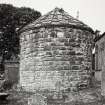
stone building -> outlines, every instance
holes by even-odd
[[[103,33],[103,34],[99,36],[96,38],[95,39],[95,73],[96,71],[95,75],[96,79],[100,81],[101,81],[102,95],[105,95],[105,33]]]
[[[10,86],[11,86],[15,85],[16,86],[18,84],[19,80],[19,59],[18,55],[13,56],[15,55],[13,54],[9,59],[5,59],[4,63],[2,64],[1,65],[2,57],[1,55],[0,58],[0,87],[4,85],[3,84],[7,83],[6,84],[6,88],[8,88]],[[7,86],[8,84],[9,86]]]
[[[19,59],[18,55],[14,55],[16,56],[12,55],[10,59],[6,59],[4,62],[4,67],[3,65],[4,69],[3,70],[1,66],[0,69],[0,80],[4,80],[2,79],[8,80],[13,82],[14,83],[18,83],[19,79]],[[2,59],[2,58],[0,55],[0,63]],[[3,78],[2,77],[3,75]]]
[[[47,89],[48,90],[59,90],[68,89],[68,88],[72,90],[73,89],[78,85],[76,84],[81,84],[83,83],[87,85],[89,84],[89,79],[90,73],[92,69],[92,62],[91,55],[92,57],[91,51],[93,39],[93,30],[88,26],[82,22],[76,19],[71,16],[66,12],[62,9],[56,8],[55,9],[26,26],[22,29],[20,31],[20,43],[21,47],[20,58],[20,85],[25,89],[28,91],[41,90]]]
[[[14,60],[16,61],[10,60],[6,60],[5,63],[5,79],[10,81],[16,84],[19,82],[19,60]]]

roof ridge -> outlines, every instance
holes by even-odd
[[[28,29],[32,27],[38,27],[50,25],[59,25],[62,24],[60,25],[66,24],[64,25],[68,24],[66,25],[80,26],[84,28],[91,28],[89,26],[85,24],[81,21],[75,18],[70,15],[68,15],[70,14],[62,9],[64,8],[61,8],[55,7],[53,10],[42,16],[36,20],[30,23],[30,24],[23,28],[23,30],[26,29]],[[58,18],[54,18],[54,16],[56,17]]]

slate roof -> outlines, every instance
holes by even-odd
[[[82,27],[83,28],[93,30],[91,28],[82,22],[75,18],[71,16],[61,8],[62,9],[58,8],[55,8],[55,9],[46,14],[47,15],[42,16],[35,21],[34,21],[23,28],[23,30],[30,29],[31,28],[35,28],[42,27],[53,26],[51,25],[55,26],[59,25],[60,26],[65,26],[63,25],[67,26]]]

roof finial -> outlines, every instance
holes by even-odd
[[[79,19],[79,11],[77,11],[77,17],[75,18]]]
[[[63,13],[64,11],[62,7],[61,9],[60,7],[59,12]]]

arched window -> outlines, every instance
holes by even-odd
[[[95,52],[97,55],[98,51],[98,45],[96,45],[95,48]]]

